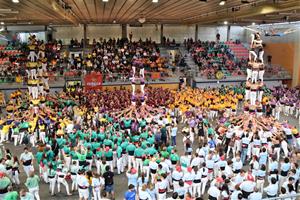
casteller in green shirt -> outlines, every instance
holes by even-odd
[[[0,190],[5,189],[11,184],[11,182],[9,178],[8,177],[4,177],[0,179]]]
[[[35,188],[39,186],[40,179],[39,178],[37,175],[32,176],[34,177],[28,177],[25,183],[25,184],[28,189]]]
[[[9,192],[5,195],[3,200],[18,200],[18,192],[14,191],[10,191],[12,192]]]

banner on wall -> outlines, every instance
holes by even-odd
[[[102,88],[102,84],[103,80],[102,75],[101,73],[93,73],[86,75],[84,79],[85,81],[85,89],[88,90],[101,90]]]

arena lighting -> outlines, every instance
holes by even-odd
[[[227,25],[228,23],[228,21],[224,21],[224,24]]]
[[[256,25],[255,21],[254,23],[253,21],[252,26]]]
[[[6,24],[4,22],[0,22],[1,26],[2,25]]]
[[[158,0],[152,0],[153,3],[158,3]]]
[[[19,0],[12,0],[13,3],[19,3]]]
[[[102,0],[102,2],[108,2],[110,0]]]
[[[226,4],[226,0],[221,0],[219,3],[220,6],[222,6]]]
[[[146,22],[146,18],[144,17],[140,17],[138,20],[138,22],[142,24]]]

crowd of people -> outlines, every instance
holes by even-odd
[[[225,75],[229,76],[234,75],[244,75],[244,70],[248,63],[244,60],[239,60],[241,61],[236,60],[233,53],[230,49],[226,44],[222,42],[206,41],[207,42],[202,41],[198,41],[188,40],[186,45],[191,54],[194,59],[195,63],[199,66],[199,70],[202,76],[210,78],[215,78],[215,74],[219,71],[222,71]]]
[[[299,87],[291,88],[281,86],[277,87],[276,87],[272,90],[272,94],[274,97],[272,102],[272,106],[276,109],[274,109],[274,115],[278,121],[279,119],[280,121],[280,115],[281,113],[285,115],[286,116],[296,117],[296,119],[299,119],[299,126],[300,124],[300,89]]]
[[[26,83],[26,73],[28,70],[28,63],[25,55],[29,53],[31,62],[37,62],[36,71],[41,65],[46,65],[49,75],[54,76],[80,76],[93,71],[101,72],[108,78],[113,78],[117,76],[120,79],[129,81],[131,66],[135,65],[140,68],[143,68],[149,72],[161,72],[165,75],[169,74],[166,72],[167,64],[167,60],[160,55],[160,51],[156,43],[150,40],[142,41],[129,41],[126,39],[111,39],[107,40],[103,39],[99,41],[95,40],[90,48],[91,52],[85,56],[83,56],[82,49],[82,40],[80,44],[76,39],[71,39],[71,46],[68,48],[63,46],[61,41],[51,41],[45,42],[36,38],[36,45],[29,45],[27,46],[21,45],[17,47],[11,47],[22,53],[21,56],[16,57],[16,55],[0,54],[1,59],[7,58],[10,62],[2,63],[0,69],[0,75],[14,77],[22,77]],[[78,50],[74,50],[75,46]],[[10,48],[9,46],[4,48]]]
[[[47,182],[51,195],[62,193],[61,184],[65,189],[65,194],[74,196],[78,194],[80,199],[88,199],[115,198],[115,176],[124,175],[128,178],[128,190],[124,195],[124,200],[136,199],[260,199],[264,196],[273,197],[297,193],[300,170],[297,161],[300,145],[298,130],[286,121],[282,122],[275,120],[273,114],[259,116],[246,111],[238,114],[244,94],[242,87],[220,87],[222,88],[188,89],[178,92],[160,89],[145,89],[148,96],[147,105],[130,107],[130,93],[124,90],[112,92],[88,93],[79,90],[74,93],[59,92],[53,95],[48,95],[40,103],[37,109],[29,103],[30,99],[19,91],[14,94],[7,109],[7,116],[2,118],[1,142],[12,140],[15,145],[26,144],[24,151],[20,156],[16,155],[9,149],[3,149],[0,165],[0,199],[16,199],[18,194],[15,190],[16,186],[21,188],[19,195],[21,199],[39,199],[39,187]],[[25,172],[27,177],[24,187],[18,176]],[[179,149],[183,145],[183,152]]]
[[[14,91],[6,108],[6,114],[0,118],[0,143],[4,146],[0,151],[0,199],[9,200],[40,200],[40,190],[46,183],[51,196],[62,193],[83,200],[98,200],[106,198],[113,199],[120,198],[116,186],[123,183],[116,183],[118,176],[126,176],[128,189],[124,194],[124,200],[153,200],[174,199],[197,200],[201,199],[218,200],[261,199],[265,197],[285,197],[290,200],[296,199],[288,196],[297,193],[300,175],[298,160],[300,155],[300,134],[296,125],[285,120],[280,122],[280,110],[286,115],[299,117],[299,88],[288,89],[283,87],[276,88],[269,93],[261,93],[260,98],[247,98],[254,89],[241,86],[223,86],[219,88],[192,89],[183,87],[177,91],[159,88],[141,87],[141,91],[128,91],[124,89],[112,91],[84,91],[80,86],[71,92],[39,93],[39,83],[31,82],[28,92]],[[138,74],[139,80],[144,81],[144,69],[157,71],[165,66],[155,42],[134,42],[126,40],[112,40],[96,42],[91,53],[84,58],[65,55],[61,58],[57,53],[61,47],[58,43],[50,55],[45,44],[33,37],[29,46],[27,75],[29,80],[37,80],[42,78],[49,68],[49,57],[59,60],[73,71],[100,71],[104,73],[127,73]],[[221,66],[232,69],[235,65],[233,56],[225,45],[219,42],[188,42],[187,46],[191,44],[194,57],[201,67],[208,68],[215,66],[219,71]],[[15,146],[25,145],[22,153],[18,155],[13,148],[8,148],[6,143],[11,141]],[[138,96],[139,92],[143,94],[141,99],[133,104],[133,96]],[[253,70],[251,70],[251,85],[259,81],[252,78]],[[51,66],[64,66],[56,62],[52,62]],[[20,174],[25,175],[25,180],[20,179]],[[135,86],[135,75],[131,84]],[[267,89],[261,84],[260,89]],[[41,69],[37,63],[41,62]]]

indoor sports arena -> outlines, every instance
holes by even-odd
[[[299,183],[300,175],[300,0],[0,0],[0,200],[210,200],[293,200],[300,199]]]

